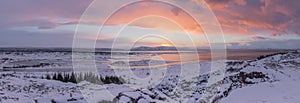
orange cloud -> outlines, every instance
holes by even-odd
[[[192,17],[185,12],[179,8],[165,3],[160,2],[148,1],[143,1],[141,2],[140,2],[128,5],[122,8],[115,13],[110,18],[106,23],[106,25],[113,25],[126,24],[132,22],[138,18],[142,17],[153,16],[168,18],[170,21],[174,21],[179,25],[185,30],[192,33],[197,34],[201,34],[203,33],[200,26],[197,23]],[[148,28],[162,28],[173,31],[177,32],[178,30],[179,29],[170,28],[169,24],[166,24],[166,22],[159,22],[158,18],[148,18],[136,23],[130,24],[132,26],[138,26]]]

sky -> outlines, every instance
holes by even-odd
[[[132,0],[119,0],[107,1],[103,0],[98,4],[91,0],[23,0],[19,1],[11,0],[0,0],[0,47],[72,47],[75,33],[80,33],[79,39],[86,40],[87,42],[96,41],[96,47],[103,48],[109,48],[113,46],[118,48],[138,46],[169,46],[188,47],[195,46],[198,48],[207,48],[215,42],[208,42],[207,35],[209,35],[211,39],[216,38],[222,38],[219,32],[215,32],[217,27],[221,27],[224,37],[225,44],[228,48],[237,49],[265,49],[269,48],[280,49],[299,49],[300,41],[300,9],[300,0],[208,0],[200,1],[204,4],[196,4],[194,0],[167,0],[179,4],[182,6],[172,5],[167,3],[147,0],[139,2],[129,2],[122,4],[125,1],[134,1]],[[204,10],[211,10],[219,24],[209,21],[212,17],[206,15]],[[110,8],[119,6],[121,3],[123,6],[106,16],[105,13]],[[98,35],[94,32],[100,30],[99,24],[103,24],[102,28]],[[90,7],[90,14],[85,14]],[[202,18],[202,21],[195,20],[195,18]],[[206,4],[209,9],[203,9]],[[83,20],[83,15],[89,15]],[[75,28],[80,25],[80,30]],[[208,25],[208,27],[203,27],[203,25]]]

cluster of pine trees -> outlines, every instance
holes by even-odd
[[[110,83],[117,84],[121,84],[125,83],[125,80],[123,78],[114,76],[104,76],[106,77],[99,76],[95,74],[90,72],[88,73],[73,73],[75,72],[69,73],[64,73],[58,72],[60,73],[55,73],[51,75],[52,74],[47,74],[46,77],[42,77],[43,79],[54,80],[62,81],[63,82],[67,82],[78,83],[82,81],[86,81],[97,84],[112,84]]]

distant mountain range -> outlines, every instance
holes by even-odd
[[[35,51],[44,52],[72,52],[72,50],[73,50],[77,51],[75,50],[82,51],[89,50],[91,49],[81,48],[74,48],[76,49],[68,48],[0,48],[0,51],[5,52],[37,52]],[[171,51],[175,50],[173,51],[180,50],[193,50],[191,49],[182,47],[178,48],[176,47],[172,47],[162,46],[154,47],[140,46],[142,47],[137,47],[129,49],[132,51]],[[104,51],[108,52],[111,51],[125,51],[125,49],[113,48],[114,49],[110,48],[95,48],[96,53],[97,52]]]
[[[0,52],[38,52],[64,52],[81,51],[90,52],[95,50],[95,52],[102,52],[119,51],[127,51],[126,49],[118,48],[97,48],[90,50],[92,49],[82,48],[57,48],[51,47],[47,48],[43,47],[37,47],[31,48],[33,47],[25,48],[27,47],[21,48],[5,47],[7,48],[2,47],[1,49],[0,47]],[[141,46],[139,47],[134,47],[129,50],[132,51],[169,51],[186,50],[196,50],[194,49],[201,50],[210,50],[210,48],[203,48],[197,47],[199,48],[182,47],[166,46],[161,46],[151,47],[145,46]],[[283,50],[281,49],[248,49],[250,50]],[[225,48],[228,50],[242,50],[240,49],[235,49]],[[246,50],[248,50],[247,49],[243,49]]]
[[[142,46],[140,47],[133,48],[130,50],[135,51],[153,51],[166,50],[177,50],[177,48],[175,47],[165,47],[165,46],[151,47]]]

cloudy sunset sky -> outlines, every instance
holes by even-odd
[[[157,2],[145,1],[125,6],[121,9],[117,11],[108,20],[103,14],[103,18],[90,15],[88,20],[83,21],[84,31],[78,31],[87,34],[80,38],[90,40],[97,39],[97,47],[110,47],[117,35],[118,39],[115,45],[120,48],[126,46],[131,42],[135,42],[137,46],[174,46],[170,41],[176,42],[178,46],[187,47],[192,45],[186,41],[193,41],[197,47],[201,48],[210,47],[206,39],[202,29],[189,14],[177,7]],[[254,49],[276,48],[281,49],[298,49],[300,44],[300,0],[210,0],[205,0],[215,15],[220,24],[223,31],[226,44],[229,48]],[[75,31],[81,16],[93,1],[91,0],[23,0],[19,1],[11,0],[0,0],[0,36],[0,47],[71,47]],[[173,0],[179,3],[186,5],[185,8],[193,9],[192,13],[200,17],[204,15],[197,14],[200,9],[195,5],[194,0]],[[109,7],[116,6],[119,1],[115,0],[112,2],[104,2],[94,9],[95,14],[101,15],[101,11],[105,11]],[[96,38],[88,35],[96,35],[89,32],[98,29],[98,23],[105,21],[104,30],[100,37]],[[157,37],[151,37],[138,40],[136,39],[142,35],[149,35],[147,34],[159,35],[168,39],[168,40]],[[121,32],[115,32],[126,25],[127,25]],[[137,19],[139,16],[144,18]],[[210,36],[215,34],[206,34]],[[191,40],[187,37],[193,38]],[[149,15],[146,17],[142,16]]]

